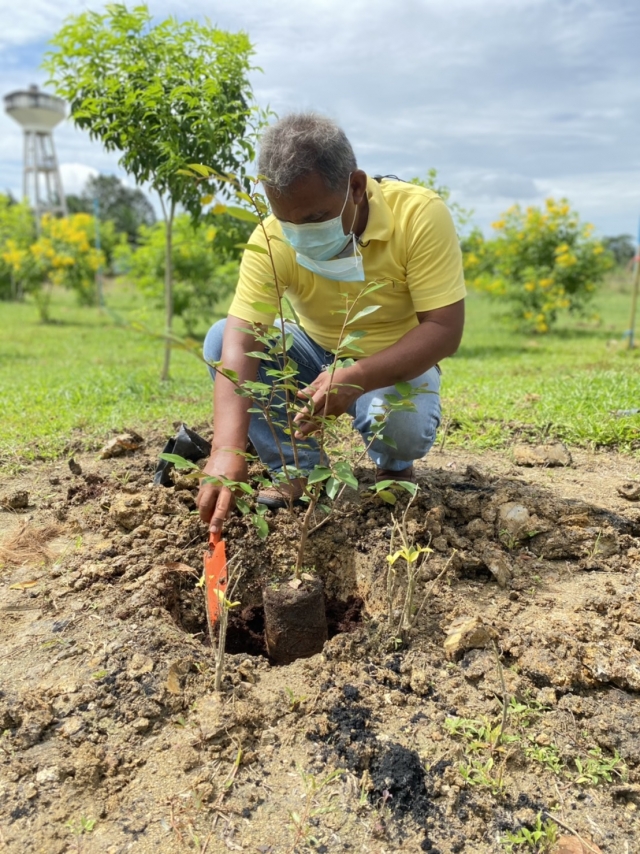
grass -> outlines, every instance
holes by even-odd
[[[158,339],[130,328],[137,321],[156,331],[162,330],[161,311],[146,309],[140,296],[125,286],[111,286],[107,294],[109,313],[75,306],[71,294],[56,293],[52,308],[53,324],[41,325],[32,304],[0,303],[0,391],[1,409],[0,462],[5,468],[31,459],[51,458],[82,448],[97,448],[111,432],[133,427],[143,433],[151,427],[172,433],[175,420],[202,426],[210,421],[211,385],[204,365],[190,353],[178,350],[174,352],[171,382],[159,382],[163,346]],[[502,447],[519,435],[532,439],[557,437],[574,444],[635,449],[640,443],[640,416],[615,417],[614,411],[640,407],[640,350],[629,351],[622,336],[628,324],[630,298],[625,278],[617,277],[600,295],[595,308],[602,320],[588,323],[569,321],[547,336],[526,337],[514,332],[494,318],[495,306],[475,293],[469,296],[465,336],[458,354],[444,364],[443,393],[447,443],[477,447]]]
[[[616,411],[640,408],[640,349],[629,350],[622,333],[628,328],[630,298],[615,279],[600,295],[594,307],[601,319],[587,323],[568,319],[554,331],[543,336],[524,336],[512,331],[495,317],[495,305],[473,293],[468,300],[468,322],[463,342],[456,356],[445,363],[442,392],[444,417],[451,419],[447,442],[485,447],[501,447],[518,435],[537,440],[551,437],[585,446],[616,446],[628,451],[640,444],[640,415],[617,417]]]
[[[162,343],[151,335],[134,331],[123,324],[137,322],[157,331],[162,329],[161,312],[145,309],[138,294],[116,287],[107,296],[110,312],[76,307],[70,294],[57,293],[52,308],[53,324],[38,324],[35,307],[29,304],[0,303],[0,398],[2,405],[0,440],[0,462],[10,463],[16,459],[50,458],[81,448],[97,448],[110,432],[130,428],[144,432],[149,425],[173,433],[172,422],[181,420],[202,425],[211,419],[211,383],[204,365],[190,353],[176,350],[173,355],[171,381],[161,384]]]

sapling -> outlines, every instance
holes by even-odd
[[[456,552],[454,550],[442,569],[426,591],[419,606],[415,606],[415,593],[419,570],[423,562],[434,551],[428,546],[416,546],[408,531],[408,515],[418,491],[417,484],[400,482],[396,484],[407,490],[412,495],[399,520],[392,515],[393,527],[389,553],[386,558],[389,565],[387,573],[387,599],[389,622],[394,637],[402,644],[406,643],[411,630],[415,625],[436,584],[446,573]],[[405,589],[399,616],[394,629],[395,605],[401,579],[395,565],[401,560],[405,568]],[[383,482],[378,485],[382,492],[387,490],[391,483]],[[396,538],[400,538],[400,548],[394,551],[394,542]]]

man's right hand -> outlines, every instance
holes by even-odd
[[[234,503],[234,496],[230,489],[214,483],[202,483],[196,500],[201,520],[208,524],[211,532],[216,533],[221,532],[225,520],[229,511]],[[206,475],[222,477],[237,482],[246,482],[248,474],[247,462],[242,452],[229,449],[213,451],[203,471]]]

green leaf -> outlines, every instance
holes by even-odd
[[[336,477],[341,481],[354,489],[358,489],[358,481],[348,463],[344,461],[339,461],[334,468]]]
[[[308,484],[311,484],[323,481],[331,476],[331,470],[326,467],[316,466],[310,473],[308,477]]]
[[[349,325],[364,317],[369,315],[381,308],[381,306],[377,305],[372,305],[374,306],[369,306],[362,309],[358,313],[348,320],[347,325]]]
[[[173,463],[176,468],[182,470],[186,469],[195,470],[199,470],[197,465],[179,455],[168,453],[161,453],[159,456],[160,459]]]
[[[195,172],[202,177],[207,178],[211,176],[216,171],[209,167],[202,164],[189,164],[188,167],[191,170]]]
[[[252,308],[261,313],[270,315],[274,315],[277,311],[277,307],[268,303],[259,301],[256,301],[251,304]]]
[[[395,388],[399,395],[404,398],[412,394],[413,390],[411,383],[404,381],[402,381],[395,384]]]
[[[327,481],[326,488],[325,490],[328,497],[332,500],[335,498],[340,488],[340,482],[336,478],[332,476]]]
[[[260,222],[259,217],[254,213],[244,208],[236,206],[226,206],[226,213],[232,217],[239,220],[257,224]]]
[[[247,243],[239,243],[234,245],[236,248],[240,248],[245,250],[267,255],[269,254],[268,250],[261,246],[257,244]]]
[[[269,533],[268,523],[266,521],[263,517],[255,513],[252,517],[252,521],[257,530],[258,536],[262,539],[266,539]]]
[[[396,505],[397,499],[393,492],[383,489],[378,491],[377,490],[377,495],[383,499],[387,503],[391,505]]]
[[[250,511],[250,507],[248,503],[243,499],[236,497],[235,502],[238,509],[242,515],[247,515]]]
[[[368,285],[362,292],[361,296],[367,296],[384,287],[389,283],[387,282],[373,282]]]

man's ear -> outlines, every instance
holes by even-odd
[[[350,185],[353,193],[353,199],[355,204],[358,206],[366,194],[367,180],[367,174],[362,170],[359,169],[352,173]]]

